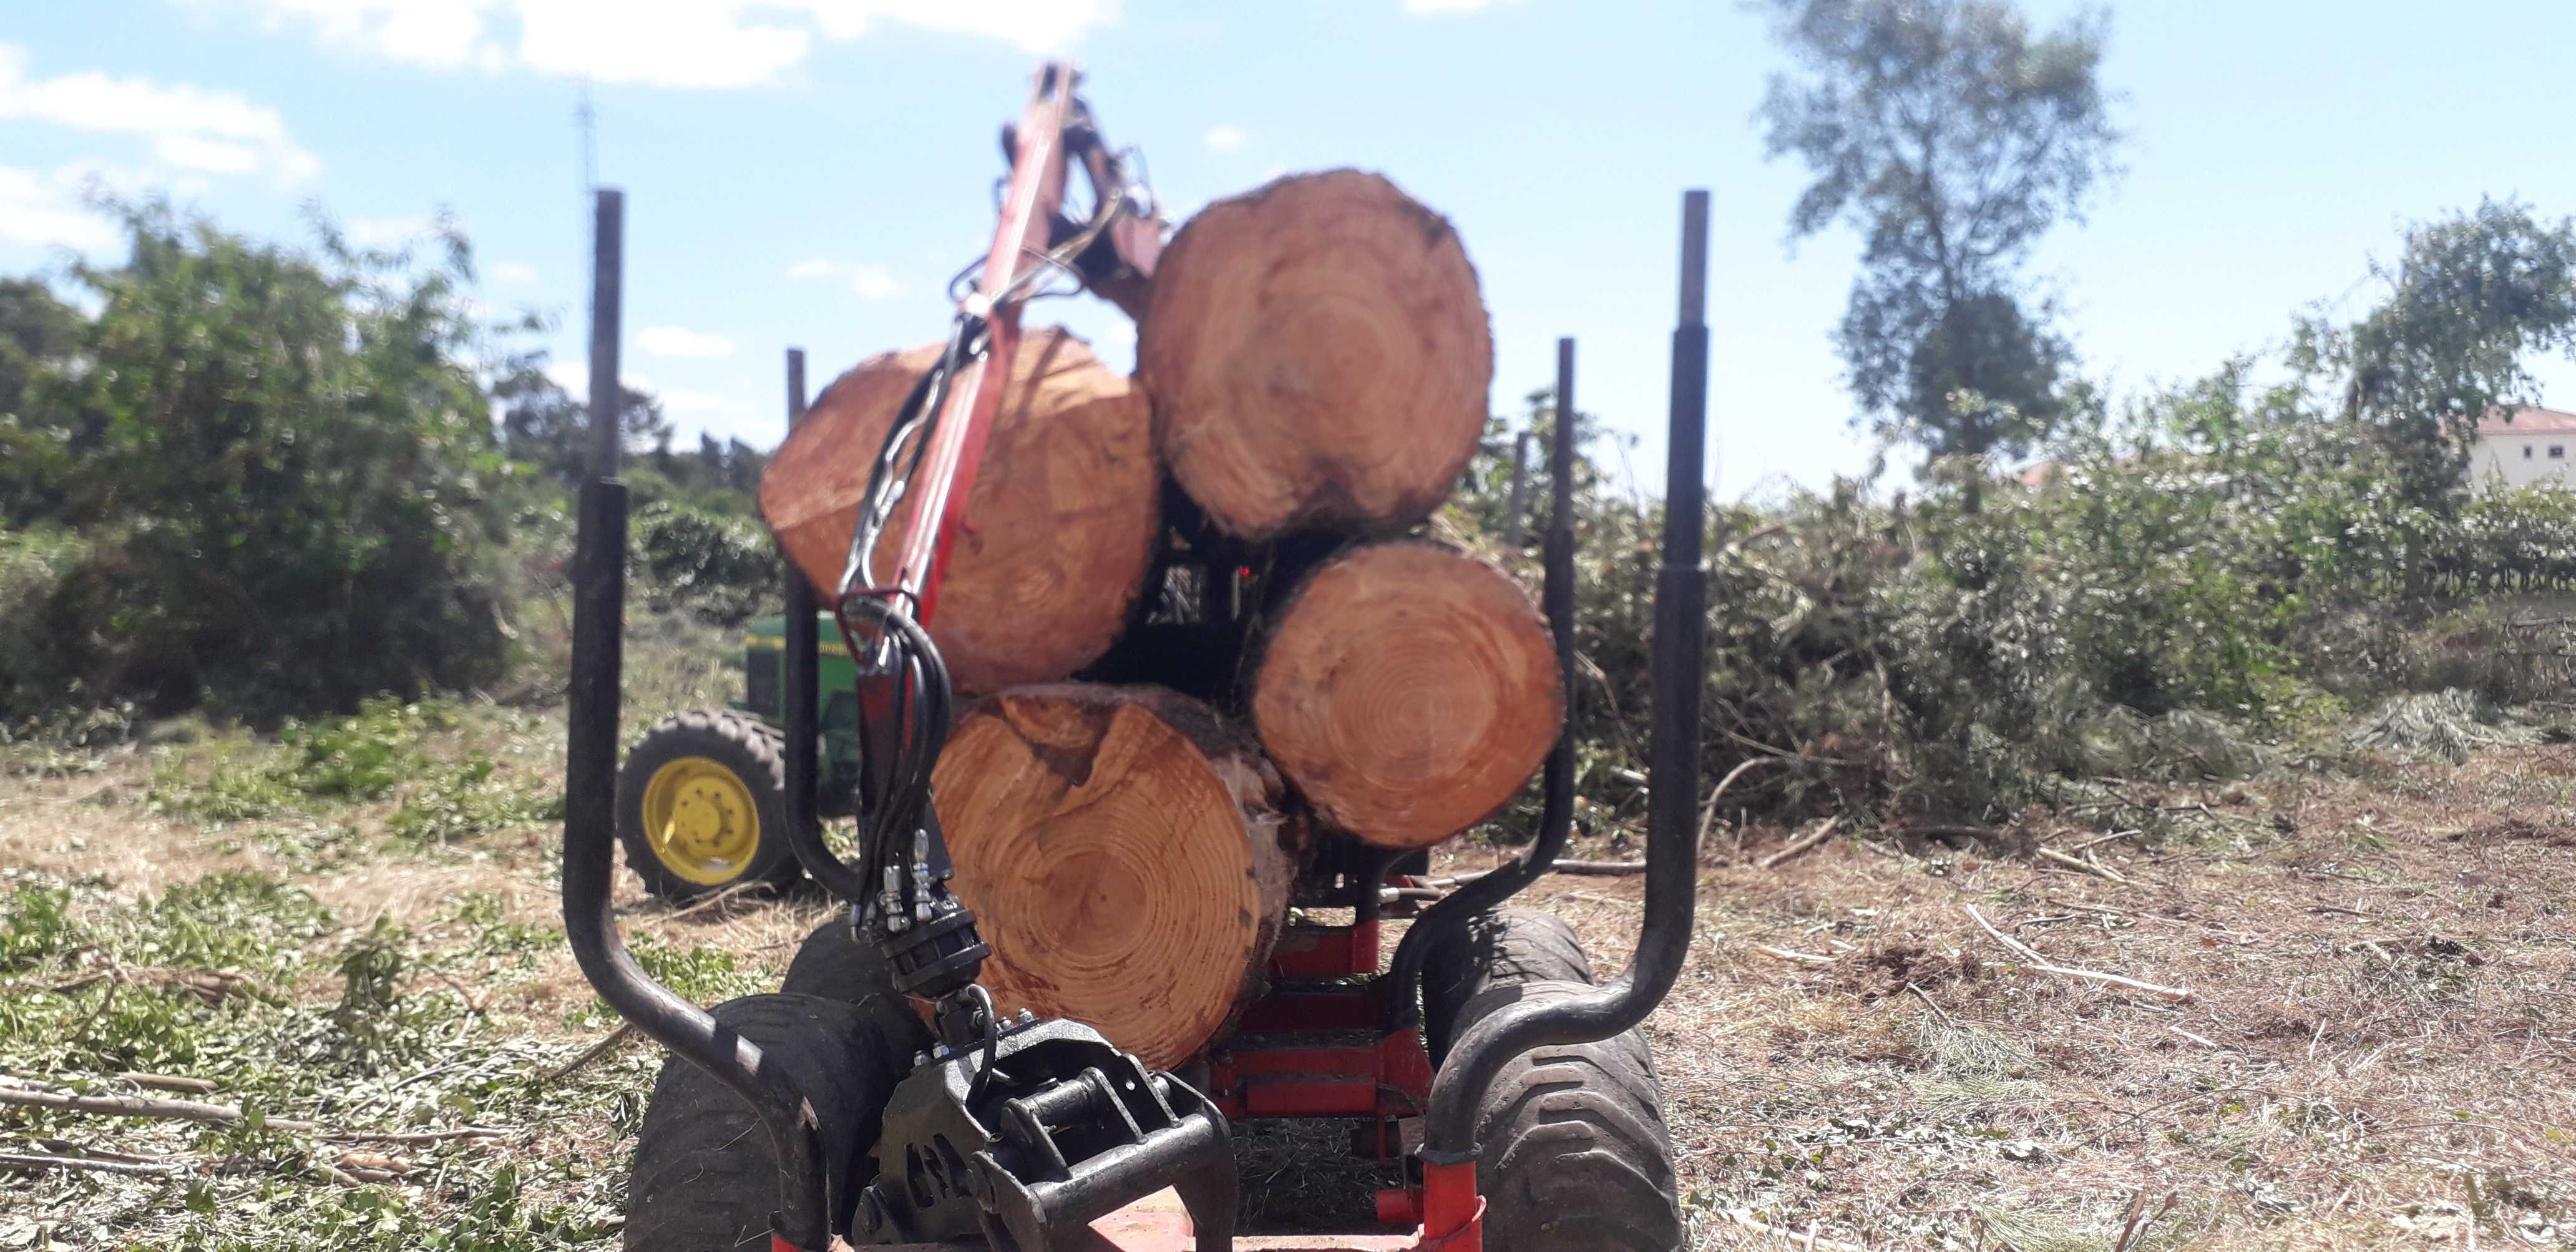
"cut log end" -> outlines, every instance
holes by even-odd
[[[1160,528],[1159,462],[1152,447],[1149,407],[1133,382],[1101,364],[1081,341],[1059,328],[1031,332],[1021,344],[945,574],[932,630],[958,691],[971,695],[1069,675],[1108,651],[1140,592]],[[770,462],[760,488],[762,512],[800,570],[828,598],[841,577],[856,511],[882,442],[915,382],[942,351],[935,345],[872,358],[834,381]],[[891,581],[913,512],[902,505],[875,551],[877,574]]]
[[[1277,778],[1203,707],[1166,691],[1059,684],[1008,690],[962,718],[934,773],[936,805],[957,871],[956,886],[991,950],[981,977],[1000,1009],[1082,1021],[1159,1069],[1180,1064],[1224,1031],[1258,978],[1285,911],[1297,864],[1276,812]]]
[[[1283,178],[1254,193],[1217,203],[1195,215],[1164,254],[1139,340],[1139,375],[1154,401],[1157,440],[1178,482],[1218,525],[1239,536],[1265,539],[1302,526],[1379,529],[1417,522],[1448,497],[1483,431],[1492,369],[1491,332],[1473,269],[1450,224],[1379,176],[1345,170]]]
[[[1562,727],[1564,697],[1550,633],[1525,591],[1495,566],[1439,544],[1401,540],[1355,548],[1318,569],[1295,594],[1269,639],[1255,681],[1253,713],[1261,741],[1280,769],[1327,821],[1375,845],[1394,848],[1426,847],[1465,830],[1506,804],[1544,759]]]

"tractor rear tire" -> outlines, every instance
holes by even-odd
[[[740,1248],[765,1249],[778,1196],[774,1149],[758,1117],[739,1097],[689,1061],[666,1059],[639,1125],[622,1244],[624,1252],[708,1252]],[[716,1020],[763,1047],[765,1063],[780,1067],[806,1096],[820,1124],[834,1233],[846,1233],[859,1186],[871,1180],[868,1155],[877,1137],[882,1108],[929,1037],[917,1020],[885,1003],[847,1004],[807,996],[772,994],[731,1000],[712,1009]]]
[[[1483,1241],[1488,1252],[1675,1252],[1684,1236],[1661,1093],[1645,1040],[1634,1030],[1597,1043],[1540,1049],[1503,1067],[1477,1113],[1478,1182],[1488,1204]],[[1482,1018],[1514,1002],[1564,999],[1590,992],[1590,979],[1532,977],[1549,965],[1568,965],[1557,936],[1571,940],[1561,923],[1541,915],[1504,913],[1460,947],[1481,947],[1498,958],[1475,976],[1435,987],[1426,980],[1426,1020],[1444,1021],[1443,1050]]]
[[[1435,946],[1425,955],[1423,981],[1425,1041],[1434,1066],[1444,1062],[1460,1026],[1455,1020],[1460,1008],[1490,988],[1542,981],[1563,981],[1590,985],[1594,978],[1589,962],[1570,926],[1556,915],[1522,909],[1476,914],[1461,935]]]
[[[899,1004],[903,1001],[894,988],[890,965],[875,944],[856,941],[846,911],[819,927],[804,941],[785,972],[780,989],[781,993],[810,996],[844,1003],[861,1004],[873,997],[886,997]]]
[[[746,885],[786,886],[802,875],[787,830],[783,736],[747,713],[720,709],[692,711],[667,718],[650,730],[628,754],[617,781],[616,824],[630,866],[651,893],[678,903]]]

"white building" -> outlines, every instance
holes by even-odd
[[[2482,487],[2496,483],[2515,488],[2545,481],[2554,485],[2576,486],[2576,475],[2571,475],[2571,467],[2576,467],[2576,414],[2535,407],[2513,409],[2509,418],[2492,414],[2481,421],[2476,429],[2470,469],[2471,484]]]

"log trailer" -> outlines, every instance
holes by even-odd
[[[1001,1011],[977,976],[990,950],[956,893],[929,779],[952,722],[950,678],[930,633],[946,564],[1020,338],[1020,308],[1041,282],[1064,273],[1133,312],[1162,242],[1145,193],[1097,129],[1068,65],[1048,64],[1003,148],[1011,168],[990,253],[962,298],[943,353],[918,380],[872,469],[841,583],[818,614],[807,580],[791,572],[778,679],[782,829],[797,867],[850,906],[801,950],[781,992],[702,1009],[649,977],[622,943],[610,904],[619,821],[618,743],[628,498],[616,474],[616,329],[623,200],[603,190],[594,309],[592,419],[600,450],[579,504],[562,892],[568,944],[605,1002],[670,1053],[640,1129],[624,1242],[634,1252],[747,1247],[809,1252],[847,1245],[1010,1252],[1448,1252],[1672,1249],[1682,1238],[1659,1093],[1637,1027],[1675,982],[1692,932],[1703,615],[1706,192],[1684,196],[1679,321],[1672,343],[1667,515],[1654,610],[1652,776],[1650,801],[1644,919],[1628,973],[1599,987],[1562,922],[1500,907],[1550,867],[1569,837],[1574,804],[1572,422],[1556,424],[1542,598],[1568,718],[1543,766],[1542,824],[1522,858],[1442,893],[1413,887],[1414,855],[1327,837],[1295,888],[1301,910],[1270,952],[1265,986],[1222,1040],[1167,1071],[1147,1065],[1085,1024]],[[1236,1235],[1240,1180],[1230,1127],[1268,1117],[1348,1119],[1356,1152],[1391,1166],[1372,1234]],[[820,622],[837,626],[857,753],[830,770],[818,745]],[[911,527],[892,568],[876,568],[877,541],[899,499],[936,524]],[[827,844],[817,806],[854,814],[858,838],[844,850]],[[1079,165],[1094,192],[1088,221],[1064,216],[1066,177]],[[1239,572],[1232,550],[1183,548],[1216,582]],[[1573,343],[1558,343],[1559,411],[1572,412]],[[1396,915],[1411,922],[1389,954],[1381,930]],[[1240,628],[1216,613],[1203,629]]]

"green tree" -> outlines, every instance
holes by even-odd
[[[465,357],[480,331],[461,293],[471,265],[462,237],[448,235],[443,260],[418,268],[405,253],[355,252],[325,227],[314,254],[256,243],[150,205],[122,207],[132,252],[123,265],[76,265],[71,276],[94,295],[97,317],[78,321],[65,359],[36,369],[12,444],[70,450],[33,465],[34,489],[9,493],[7,522],[78,534],[82,563],[22,604],[27,619],[77,624],[47,673],[0,673],[0,699],[20,713],[44,704],[138,696],[166,709],[205,701],[254,718],[354,706],[365,694],[476,686],[500,675],[505,635],[483,566],[502,522],[490,495],[509,471],[495,446],[486,397]]]
[[[2080,16],[2056,31],[2036,35],[2009,0],[1759,0],[1800,70],[1773,78],[1762,110],[1770,156],[1797,154],[1815,176],[1791,212],[1791,236],[1802,239],[1841,221],[1861,233],[1864,264],[1836,336],[1864,422],[1888,440],[1918,439],[1933,458],[2023,454],[2044,436],[2063,408],[2059,382],[2068,350],[2019,273],[2035,241],[2059,220],[2076,219],[2105,175],[2117,138],[2097,76],[2106,30],[2099,15]],[[1982,473],[1968,478],[1968,508],[1979,506]]]
[[[491,397],[499,409],[500,444],[510,459],[532,467],[561,484],[575,485],[587,475],[593,446],[586,398],[572,396],[545,372],[546,356],[540,351],[509,360],[491,386]],[[644,456],[667,447],[673,429],[657,398],[627,386],[619,418],[624,450],[628,457]]]
[[[75,452],[72,432],[38,421],[28,408],[30,387],[38,370],[60,362],[73,350],[79,324],[78,315],[58,301],[43,283],[32,280],[0,280],[0,519],[39,513],[55,502],[53,494],[61,465]]]
[[[2305,373],[2340,384],[2344,417],[2370,426],[2389,449],[2408,500],[2449,513],[2461,495],[2476,422],[2491,411],[2537,400],[2536,384],[2523,363],[2535,352],[2559,352],[2576,359],[2576,217],[2546,223],[2517,202],[2485,200],[2475,210],[2411,228],[2394,266],[2373,265],[2373,276],[2389,284],[2389,295],[2358,322],[2339,327],[2320,316],[2301,319],[2291,357]]]

